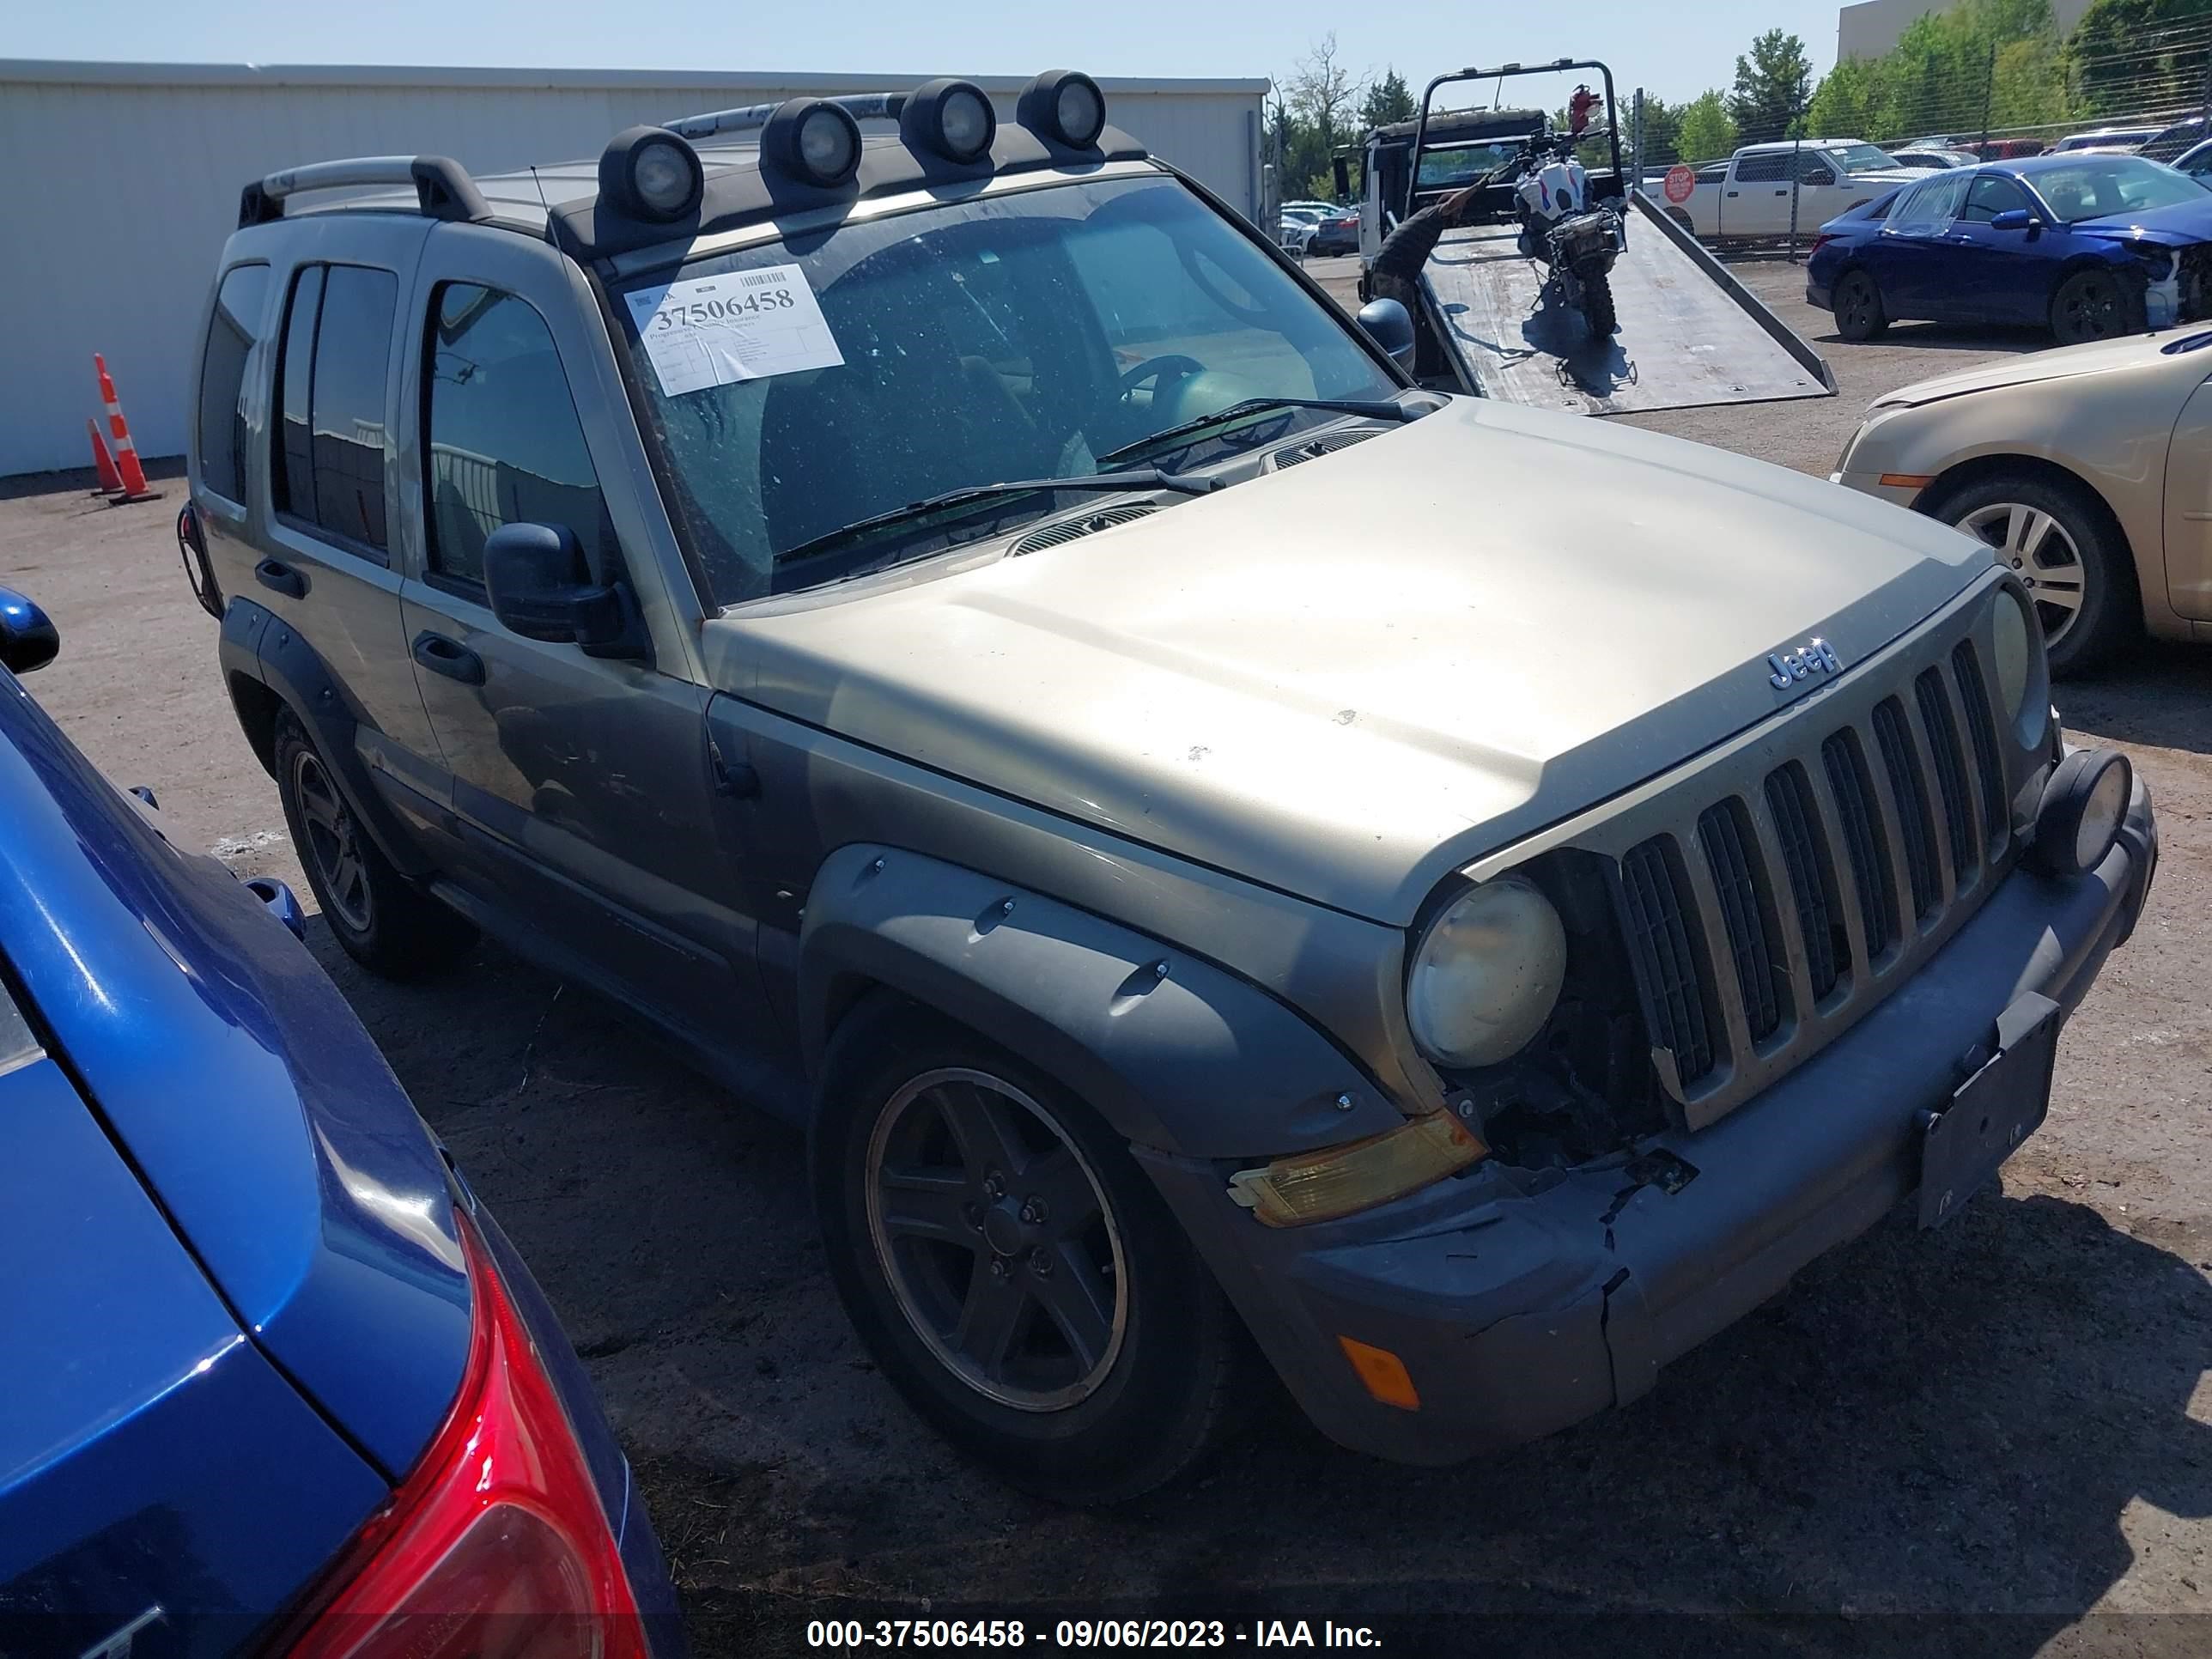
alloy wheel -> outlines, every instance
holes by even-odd
[[[2127,331],[2122,295],[2117,281],[2101,273],[2090,272],[2075,278],[2061,289],[2053,325],[2054,331],[2061,343],[2075,343],[2113,338]]]
[[[2054,647],[2078,623],[2086,594],[2087,570],[2076,540],[2061,520],[2047,511],[2022,503],[1998,502],[1978,507],[1959,520],[1958,527],[1983,539],[2021,578],[2042,624],[2047,647]]]
[[[950,1067],[920,1074],[899,1088],[878,1119],[867,1148],[864,1176],[870,1239],[898,1309],[939,1363],[973,1389],[1003,1406],[1030,1412],[1061,1411],[1092,1395],[1112,1370],[1127,1335],[1130,1293],[1121,1235],[1100,1181],[1079,1147],[1037,1102],[1008,1082],[981,1071]]]
[[[303,748],[295,757],[292,782],[306,831],[307,852],[323,902],[357,933],[368,933],[373,922],[374,908],[356,822],[337,792],[318,755]]]

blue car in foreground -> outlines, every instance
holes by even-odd
[[[2212,187],[2195,178],[2141,156],[2076,151],[1999,162],[1936,174],[1875,198],[1822,226],[1808,259],[1808,302],[1833,313],[1842,338],[1864,341],[1902,319],[2048,326],[2061,343],[2076,343],[2171,325],[2212,314]]]
[[[529,1273],[425,1127],[345,1001],[285,925],[299,917],[281,883],[249,883],[167,842],[157,811],[103,780],[15,678],[52,659],[58,641],[36,605],[0,589],[0,1653],[140,1659],[237,1653],[455,1659],[580,1655],[669,1659],[683,1644],[657,1543],[586,1376]]]

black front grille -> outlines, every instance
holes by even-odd
[[[1849,959],[1848,942],[1840,925],[1841,912],[1830,865],[1830,854],[1816,829],[1817,812],[1802,770],[1794,763],[1771,774],[1765,786],[1770,812],[1774,818],[1803,942],[1812,994],[1816,1000],[1829,996]]]
[[[1893,880],[1886,839],[1877,834],[1872,787],[1852,735],[1838,732],[1822,744],[1823,764],[1835,799],[1852,874],[1869,957],[1879,956],[1893,942],[1894,917]]]
[[[1953,636],[1894,675],[1896,695],[1863,694],[1838,702],[1853,710],[1769,760],[1758,787],[1653,805],[1649,821],[1620,834],[1619,915],[1651,1045],[1674,1054],[1682,1121],[1697,1129],[1747,1098],[1906,975],[1988,890],[2006,847],[1999,728],[1975,656]],[[1807,704],[1797,718],[1819,721],[1818,704]]]
[[[1746,844],[1752,839],[1739,804],[1729,799],[1708,809],[1698,820],[1698,836],[1716,886],[1750,1034],[1755,1041],[1769,1036],[1780,1022],[1781,1009],[1777,988],[1777,963]]]
[[[1984,824],[1989,845],[1995,848],[2009,831],[2003,775],[1996,739],[1995,722],[1972,643],[1962,641],[1951,654],[1954,672],[1966,717],[1984,809]]]
[[[1676,871],[1665,841],[1655,838],[1632,849],[1622,860],[1623,894],[1627,917],[1628,943],[1650,1000],[1655,1044],[1673,1052],[1678,1079],[1686,1086],[1708,1074],[1714,1064],[1714,1044]]]
[[[1916,695],[1932,757],[1956,883],[1962,885],[1976,862],[1973,808],[1969,798],[1958,731],[1938,673],[1933,668],[1923,672],[1916,682]]]
[[[1875,706],[1872,723],[1897,810],[1916,917],[1926,917],[1941,901],[1942,884],[1927,795],[1901,705],[1893,697]]]

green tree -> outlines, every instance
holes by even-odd
[[[1368,87],[1359,113],[1363,126],[1370,129],[1413,118],[1416,113],[1416,102],[1405,79],[1393,67],[1389,67]]]
[[[1739,145],[1739,130],[1729,112],[1723,93],[1711,88],[1683,107],[1680,112],[1676,139],[1680,159],[1692,165],[1730,155]]]
[[[2118,116],[2194,102],[2204,95],[2206,42],[2201,33],[2160,36],[2151,33],[2212,15],[2212,0],[2095,0],[2075,27],[2066,49],[2086,113]]]
[[[1778,27],[1754,39],[1749,54],[1737,57],[1733,87],[1728,100],[1728,112],[1746,143],[1768,142],[1786,137],[1811,96],[1811,70],[1801,38]]]
[[[1677,158],[1683,109],[1668,104],[1662,99],[1647,93],[1642,106],[1642,155],[1646,166],[1667,164]],[[1633,143],[1633,136],[1624,140],[1625,147]]]
[[[1823,79],[1807,113],[1806,132],[1823,137],[1856,137],[1890,145],[1923,137],[2000,131],[2057,128],[2081,113],[2068,88],[2065,54],[2045,0],[1962,0],[1948,9],[1923,15],[1905,29],[1894,48],[1880,58],[1842,61]]]

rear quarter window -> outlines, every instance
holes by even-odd
[[[222,278],[203,353],[197,424],[203,486],[237,504],[246,500],[244,417],[240,407],[245,367],[261,331],[271,277],[266,264],[246,264],[233,268]]]

